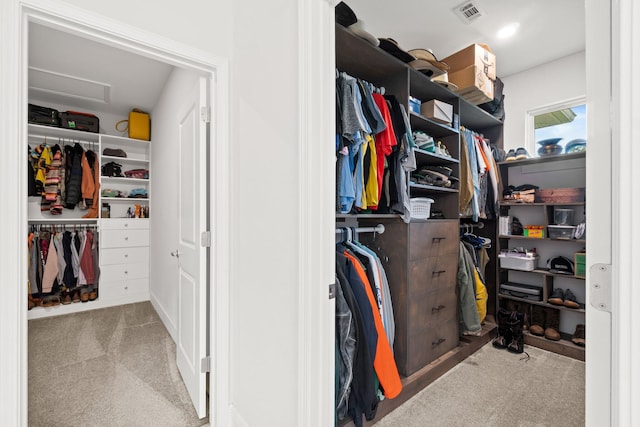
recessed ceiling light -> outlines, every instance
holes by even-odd
[[[517,31],[520,25],[519,23],[511,23],[499,30],[497,34],[497,37],[501,39],[505,39],[510,37],[514,35]]]

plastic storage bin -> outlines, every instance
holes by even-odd
[[[410,198],[411,216],[412,219],[428,219],[430,216],[430,211],[431,205],[435,200],[428,198]]]
[[[502,253],[498,255],[500,262],[500,267],[502,268],[519,270],[526,271],[530,271],[535,270],[538,262],[539,257],[525,256],[514,254],[506,253]]]
[[[574,213],[573,209],[567,209],[556,208],[554,211],[554,221],[556,225],[574,225]]]
[[[556,239],[572,239],[576,228],[575,226],[559,225],[548,225],[548,232],[549,238]]]

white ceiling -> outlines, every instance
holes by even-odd
[[[144,111],[152,111],[165,85],[173,66],[100,43],[79,37],[38,24],[29,23],[29,35],[30,97],[89,111],[97,111],[121,114],[134,108],[138,108]],[[46,85],[48,90],[66,92],[71,88],[78,91],[78,96],[74,97],[33,89],[34,83],[39,86]],[[87,99],[104,95],[106,85],[108,102]]]
[[[451,10],[464,2],[460,0],[346,0],[358,18],[364,22],[366,30],[379,38],[394,38],[403,49],[426,48],[432,49],[437,58],[441,59],[473,43],[486,43],[496,55],[498,77],[504,77],[585,49],[585,11],[584,0],[471,0],[484,14],[470,24],[466,24]],[[506,40],[500,40],[495,36],[499,29],[512,22],[521,24],[515,36]]]

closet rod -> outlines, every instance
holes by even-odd
[[[462,229],[471,229],[476,228],[480,229],[484,228],[484,223],[478,222],[480,223],[460,223],[459,227]]]
[[[356,233],[365,233],[370,232],[382,234],[385,230],[385,228],[383,224],[378,224],[377,226],[373,227],[342,227],[336,228],[335,233],[337,234],[341,233],[345,229],[350,229]]]

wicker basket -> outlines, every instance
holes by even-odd
[[[411,219],[427,219],[430,217],[430,213],[431,205],[435,200],[428,198],[410,198],[411,214]]]

